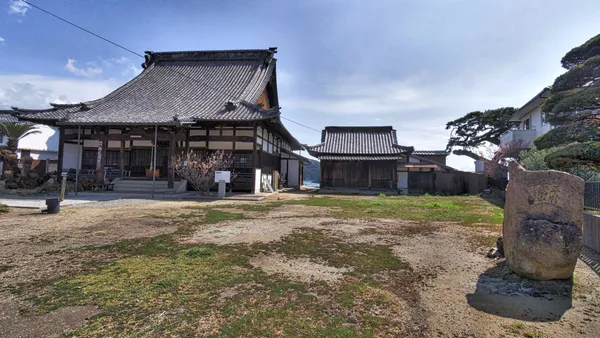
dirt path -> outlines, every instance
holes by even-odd
[[[574,285],[566,281],[550,282],[534,282],[522,279],[515,275],[500,261],[485,258],[486,249],[480,246],[477,237],[483,233],[492,234],[500,227],[473,228],[445,222],[413,222],[389,219],[336,219],[330,209],[297,205],[286,205],[264,212],[251,211],[248,219],[198,226],[192,234],[180,240],[183,244],[254,245],[280,242],[287,237],[309,229],[326,232],[337,240],[354,245],[365,243],[390,248],[395,256],[410,264],[411,269],[421,277],[417,290],[418,294],[417,310],[408,307],[400,321],[406,326],[417,325],[424,327],[423,335],[430,337],[570,337],[593,336],[600,332],[600,276],[593,270],[594,262],[600,261],[599,257],[588,252],[589,265],[578,261]],[[100,310],[93,307],[66,307],[44,315],[26,314],[32,306],[10,293],[22,283],[43,279],[51,279],[78,272],[90,260],[101,262],[116,259],[113,253],[81,251],[65,250],[114,243],[124,239],[150,237],[174,232],[183,221],[177,216],[191,210],[185,210],[186,203],[154,202],[148,204],[85,208],[66,208],[58,215],[43,215],[29,211],[13,211],[0,217],[0,267],[6,267],[0,273],[0,337],[31,337],[56,336],[84,324],[87,318]],[[280,274],[305,283],[317,281],[335,284],[342,280],[349,269],[330,266],[324,261],[309,257],[287,257],[282,253],[256,252],[250,260],[251,264],[269,274]],[[231,291],[223,290],[222,295],[226,299]],[[229,201],[224,208],[232,207]]]

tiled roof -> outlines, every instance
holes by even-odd
[[[56,120],[64,124],[173,124],[177,121],[184,123],[191,123],[197,120],[220,121],[224,120],[247,121],[268,119],[279,115],[276,93],[272,104],[275,108],[268,110],[263,109],[255,104],[269,81],[274,78],[276,61],[273,57],[274,49],[262,50],[208,51],[147,53],[143,72],[127,83],[106,96],[97,100],[79,104],[55,105],[50,109],[33,111],[15,108],[27,120]],[[234,103],[230,107],[226,108],[228,102]]]
[[[450,154],[450,153],[444,150],[415,150],[411,153],[414,155],[421,156],[446,156]]]
[[[391,155],[411,153],[413,147],[405,147],[397,145],[397,140],[396,131],[391,126],[373,127],[325,127],[322,133],[322,143],[317,145],[308,147],[308,151],[314,156],[321,156],[325,154],[346,155]]]
[[[14,115],[15,112],[11,110],[0,110],[0,123],[15,123],[19,122],[19,119],[16,117]]]
[[[344,155],[326,155],[328,154],[319,156],[320,161],[321,160],[346,161],[370,161],[377,160],[381,161],[388,160],[401,160],[403,155]]]

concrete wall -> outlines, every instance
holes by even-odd
[[[600,254],[600,215],[589,213],[591,212],[584,212],[583,243],[584,245]]]

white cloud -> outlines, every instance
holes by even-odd
[[[94,62],[87,62],[87,67],[81,68],[75,66],[76,60],[72,59],[68,59],[66,66],[65,64],[65,69],[74,74],[85,77],[91,78],[99,75],[104,71]]]
[[[135,63],[130,59],[126,57],[122,56],[123,57],[106,59],[101,59],[105,66],[111,67],[118,66],[121,70],[121,75],[129,77],[138,75],[143,69]]]
[[[104,96],[116,88],[121,84],[113,80],[92,80],[74,79],[51,77],[41,75],[19,74],[14,75],[0,75],[0,107],[5,109],[12,106],[16,106],[22,108],[45,108],[49,107],[49,103],[71,103],[97,99]]]
[[[31,7],[30,5],[20,0],[9,0],[8,5],[8,13],[11,14],[15,14],[24,16],[28,12]]]
[[[0,36],[0,45],[3,45],[5,43],[5,39],[4,38]]]

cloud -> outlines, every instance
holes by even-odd
[[[104,96],[122,84],[113,80],[90,80],[50,77],[41,75],[21,74],[15,75],[0,75],[0,109],[6,109],[12,106],[16,106],[22,108],[48,108],[50,103],[71,103],[97,99]]]
[[[135,63],[130,59],[123,56],[118,58],[102,59],[103,64],[109,67],[119,67],[121,70],[121,75],[129,77],[132,76],[137,76],[143,69]]]
[[[31,7],[30,5],[20,0],[9,0],[8,5],[8,13],[12,15],[13,14],[15,14],[23,16],[28,12]]]
[[[94,62],[87,62],[87,67],[83,68],[79,68],[75,66],[76,60],[74,59],[68,59],[66,66],[65,64],[65,69],[74,74],[81,76],[90,78],[95,77],[102,74],[103,70]]]
[[[0,36],[0,45],[3,45],[5,43],[5,39],[4,38]]]

